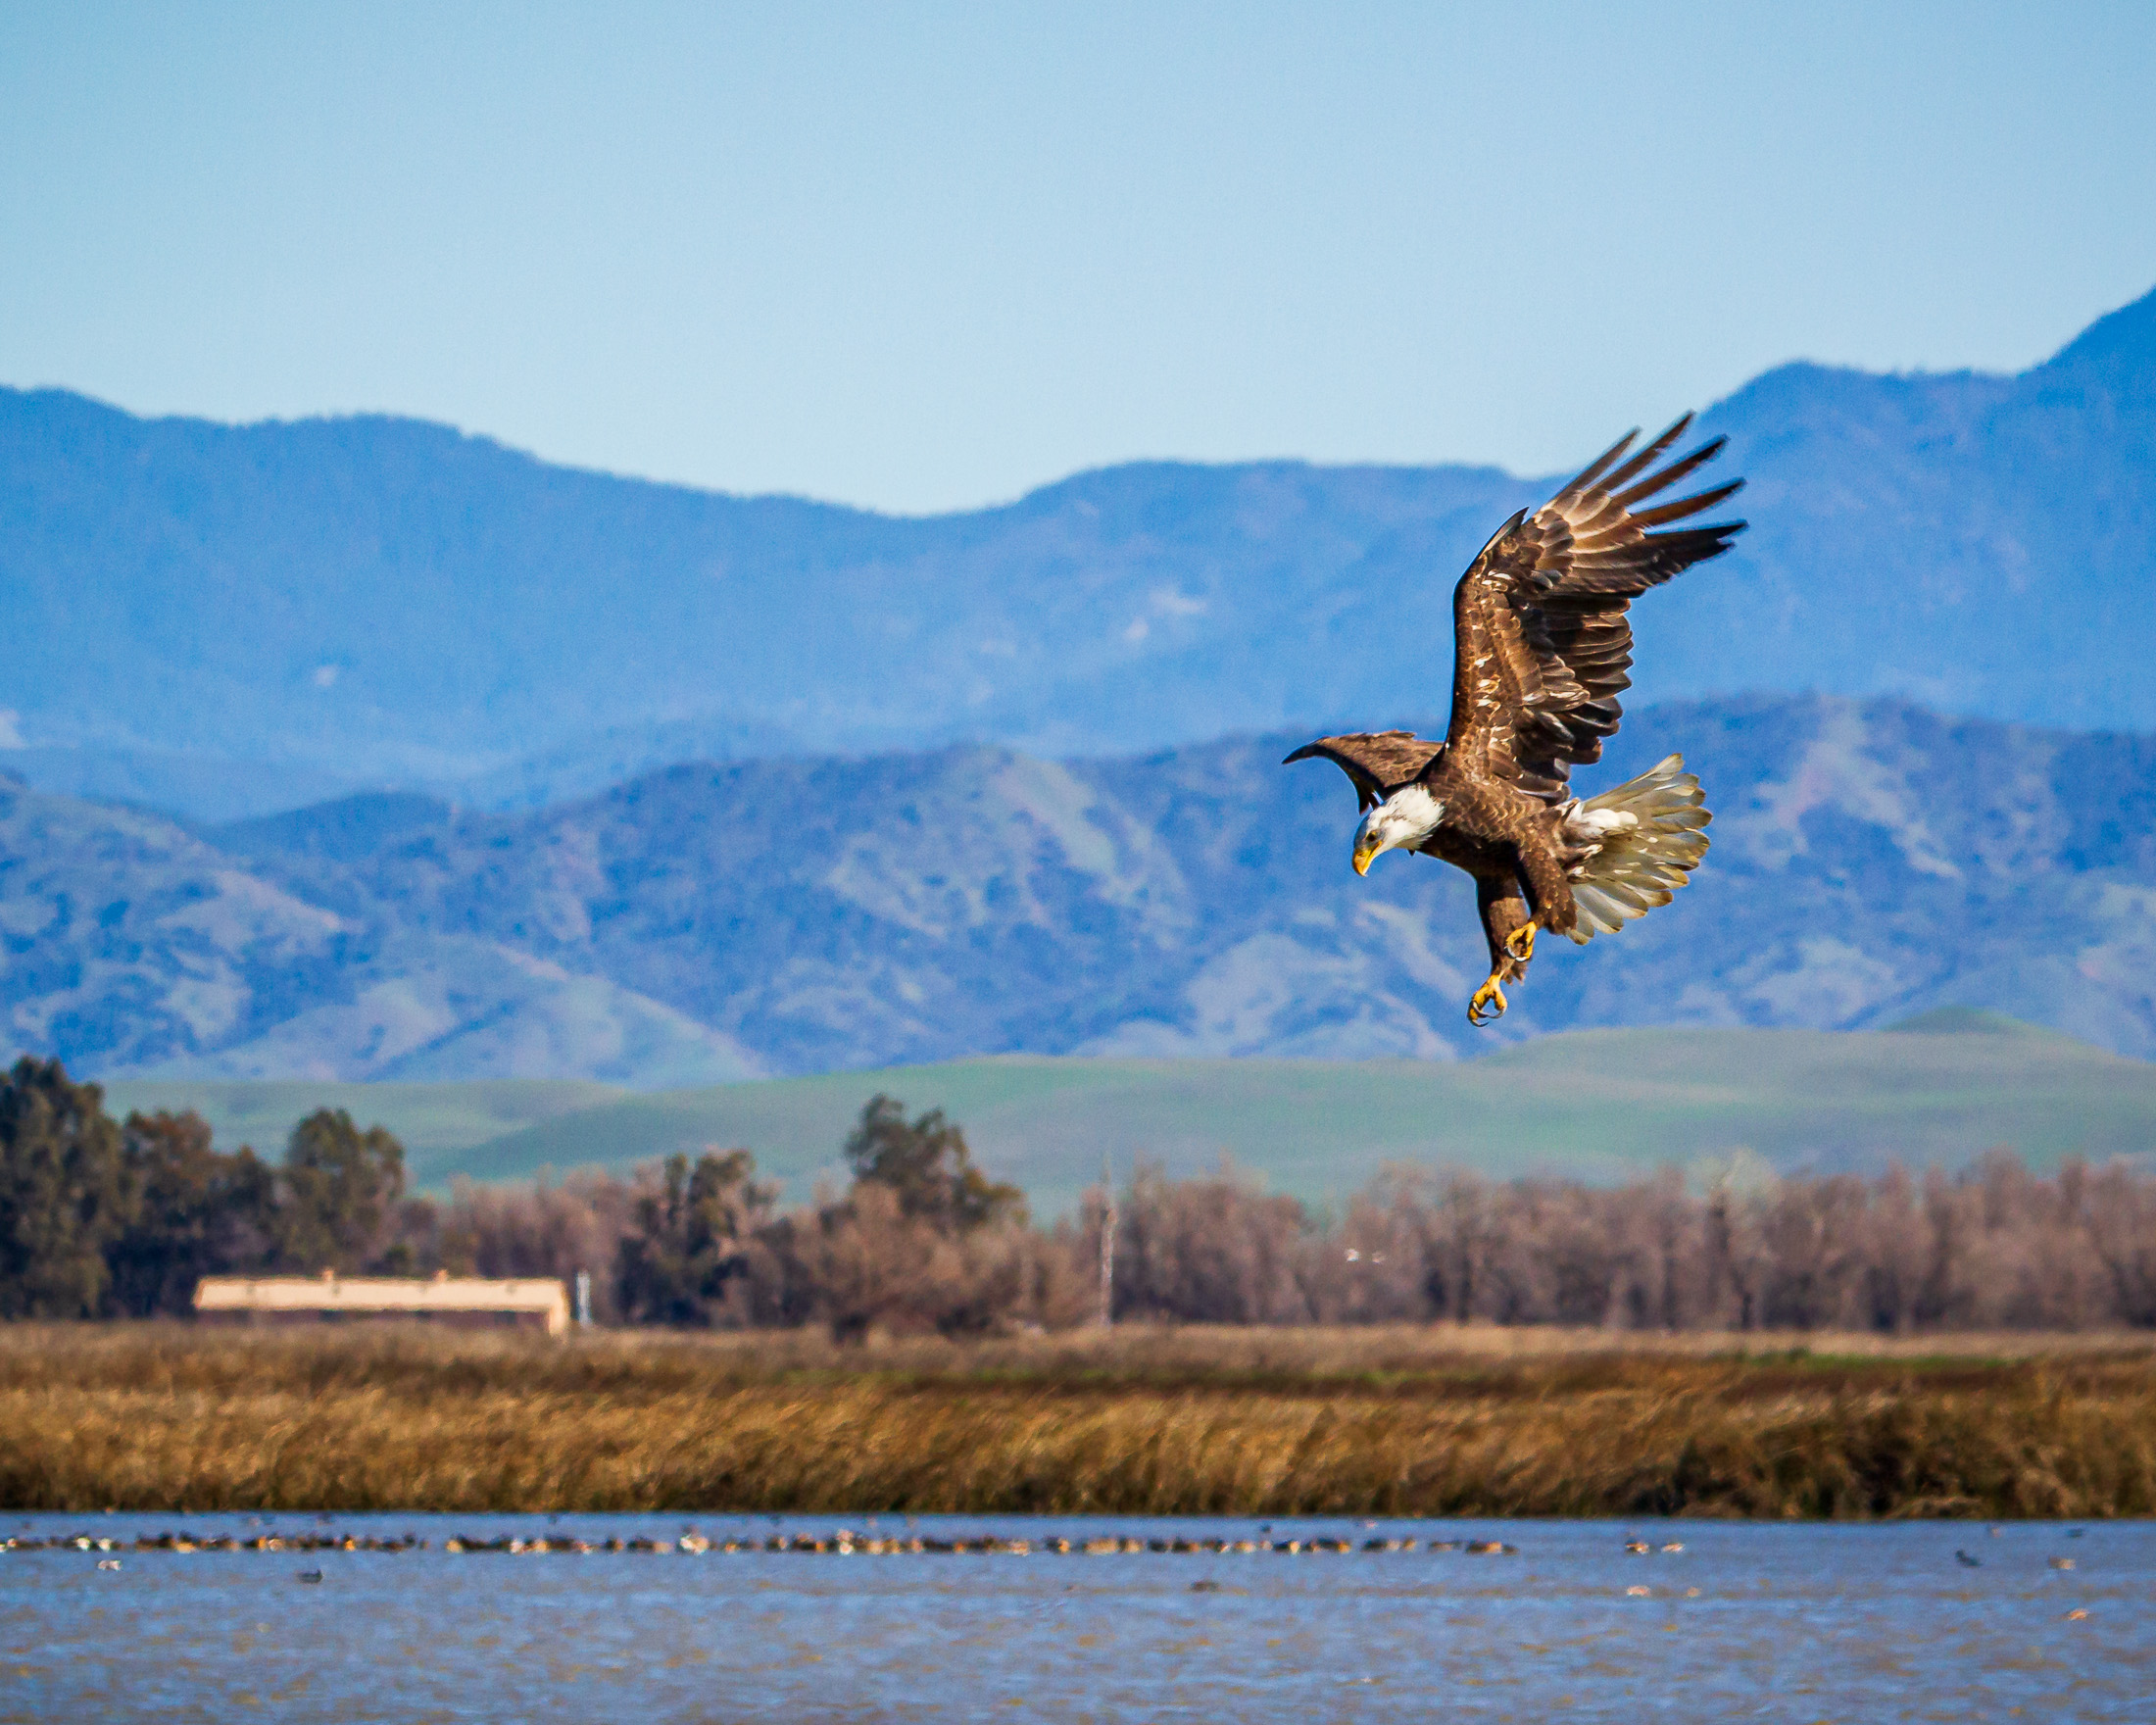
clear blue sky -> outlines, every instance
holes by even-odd
[[[1480,460],[1544,472],[1590,453],[1615,429],[1707,400],[1792,356],[1876,368],[2023,368],[2156,279],[2156,5],[1219,6],[111,5],[0,1],[0,382],[71,386],[132,409],[238,419],[380,409],[453,421],[556,459],[736,490],[785,490],[912,512],[1000,500],[1077,468],[1137,457]]]

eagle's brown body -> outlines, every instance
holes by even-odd
[[[1635,512],[1720,452],[1719,438],[1650,472],[1687,427],[1688,418],[1628,460],[1629,435],[1540,508],[1507,521],[1463,573],[1454,593],[1455,670],[1450,723],[1442,744],[1398,730],[1321,738],[1287,759],[1331,758],[1354,782],[1364,816],[1355,857],[1358,872],[1382,848],[1413,848],[1473,875],[1493,970],[1469,1010],[1477,1023],[1488,1006],[1505,1010],[1500,985],[1524,975],[1538,926],[1583,941],[1667,899],[1706,847],[1697,786],[1674,756],[1641,778],[1583,805],[1567,790],[1570,767],[1598,761],[1603,740],[1618,728],[1631,661],[1630,600],[1693,564],[1721,554],[1744,522],[1672,527],[1729,498],[1742,481]]]

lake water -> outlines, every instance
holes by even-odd
[[[1250,1521],[1133,1518],[591,1516],[250,1516],[167,1514],[0,1517],[0,1533],[25,1541],[83,1533],[117,1548],[0,1552],[0,1718],[324,1721],[1188,1720],[1422,1718],[1788,1720],[2156,1719],[2156,1524],[1830,1526],[1709,1523]],[[447,1538],[736,1540],[830,1535],[842,1525],[873,1538],[1348,1540],[1351,1553],[925,1554],[446,1552]],[[407,1552],[134,1552],[135,1538],[183,1528],[199,1536],[325,1535],[427,1540]],[[1509,1556],[1427,1549],[1467,1539],[1510,1542]],[[1363,1552],[1371,1539],[1416,1540],[1415,1551]],[[1628,1537],[1684,1551],[1630,1554]]]

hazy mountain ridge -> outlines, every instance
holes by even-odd
[[[2156,738],[1950,721],[1901,704],[1760,698],[1635,714],[1586,786],[1602,786],[1679,747],[1704,778],[1717,818],[1705,866],[1673,905],[1581,952],[1552,942],[1497,1031],[1475,1034],[1461,1016],[1484,961],[1466,878],[1417,857],[1387,857],[1361,881],[1347,866],[1352,793],[1326,764],[1278,764],[1301,732],[1238,739],[1126,759],[1055,764],[997,749],[678,766],[536,813],[484,813],[410,796],[364,798],[199,833],[152,815],[0,789],[0,1008],[10,1040],[96,1071],[446,1079],[526,1075],[678,1085],[999,1053],[1444,1059],[1553,1029],[1652,1024],[1874,1027],[1941,1005],[2004,1010],[2131,1056],[2156,1055]]]
[[[708,1028],[608,982],[480,938],[414,936],[370,905],[340,910],[286,890],[165,817],[0,787],[0,997],[11,1044],[111,1071],[203,1058],[228,1077],[452,1078],[502,1067],[535,1077],[563,1071],[639,1081],[710,1082],[759,1074],[759,1062]]]
[[[0,639],[0,740],[33,783],[125,795],[169,783],[174,806],[205,813],[263,809],[326,772],[348,783],[439,784],[464,803],[529,808],[674,759],[993,740],[1044,754],[1102,753],[1329,719],[1380,722],[1444,706],[1451,576],[1498,520],[1547,488],[1487,468],[1141,464],[1078,475],[996,510],[908,520],[785,498],[738,498],[560,468],[438,426],[378,418],[224,427],[186,419],[142,420],[58,391],[0,391],[0,592],[17,626]],[[2129,729],[2156,727],[2156,691],[2140,662],[2156,623],[2147,549],[2156,528],[2156,294],[2099,321],[2053,360],[2018,376],[1880,376],[1798,364],[1768,372],[1708,412],[1701,429],[1727,432],[1752,528],[1734,554],[1639,608],[1642,691],[1660,701],[1752,687],[1904,696],[2003,720]],[[187,754],[185,769],[140,762],[142,751]],[[1584,460],[1604,428],[1582,427]]]

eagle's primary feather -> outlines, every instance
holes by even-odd
[[[1332,759],[1352,780],[1364,817],[1357,837],[1357,871],[1381,850],[1403,845],[1453,862],[1475,875],[1494,967],[1469,1015],[1478,1023],[1490,1003],[1504,1010],[1499,984],[1523,974],[1537,926],[1586,939],[1667,900],[1703,852],[1708,815],[1679,757],[1584,806],[1568,795],[1571,766],[1594,763],[1621,720],[1620,694],[1630,686],[1633,640],[1627,613],[1632,598],[1727,550],[1744,521],[1686,524],[1734,496],[1740,479],[1667,501],[1655,501],[1720,453],[1719,437],[1658,467],[1691,423],[1688,415],[1636,452],[1637,431],[1622,438],[1538,509],[1512,517],[1473,560],[1454,591],[1455,670],[1449,726],[1442,744],[1399,730],[1320,738],[1286,759]],[[1388,803],[1409,785],[1421,786],[1442,814],[1435,827],[1389,814]]]

